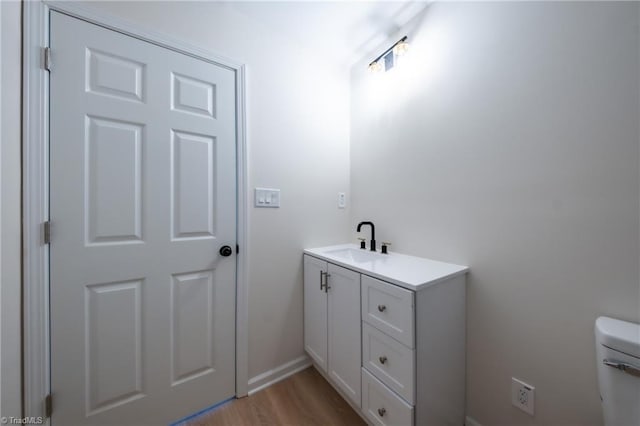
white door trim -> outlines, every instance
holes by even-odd
[[[49,45],[49,11],[55,10],[145,41],[225,67],[236,73],[237,137],[237,239],[240,249],[237,259],[236,338],[236,397],[247,396],[248,386],[248,285],[247,233],[248,179],[246,137],[245,80],[245,66],[241,64],[161,33],[142,29],[126,21],[104,14],[100,14],[74,2],[43,1],[24,1],[23,24],[23,201],[23,237],[24,299],[23,320],[24,344],[24,416],[44,416],[44,399],[50,390],[50,373],[48,245],[43,244],[43,223],[49,216],[48,183],[49,76],[43,66],[42,48]],[[55,68],[55,51],[51,60]]]

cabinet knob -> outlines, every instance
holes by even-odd
[[[379,416],[383,417],[386,413],[386,409],[384,408],[380,408],[376,411],[378,411]]]
[[[379,312],[384,312],[386,310],[386,306],[384,305],[378,305],[378,308]]]
[[[385,356],[381,356],[379,357],[379,361],[381,364],[385,364],[387,361],[387,357]]]

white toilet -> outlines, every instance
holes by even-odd
[[[640,426],[640,325],[606,317],[599,317],[595,324],[596,348],[599,387],[604,417],[604,426]]]

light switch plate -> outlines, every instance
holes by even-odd
[[[339,192],[338,195],[338,208],[343,209],[346,207],[346,194],[343,192]]]
[[[254,203],[255,207],[278,208],[280,207],[280,189],[266,188],[255,188],[255,198]]]

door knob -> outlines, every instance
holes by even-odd
[[[220,248],[219,253],[221,256],[226,257],[230,256],[233,252],[232,248],[230,246],[226,245]]]

